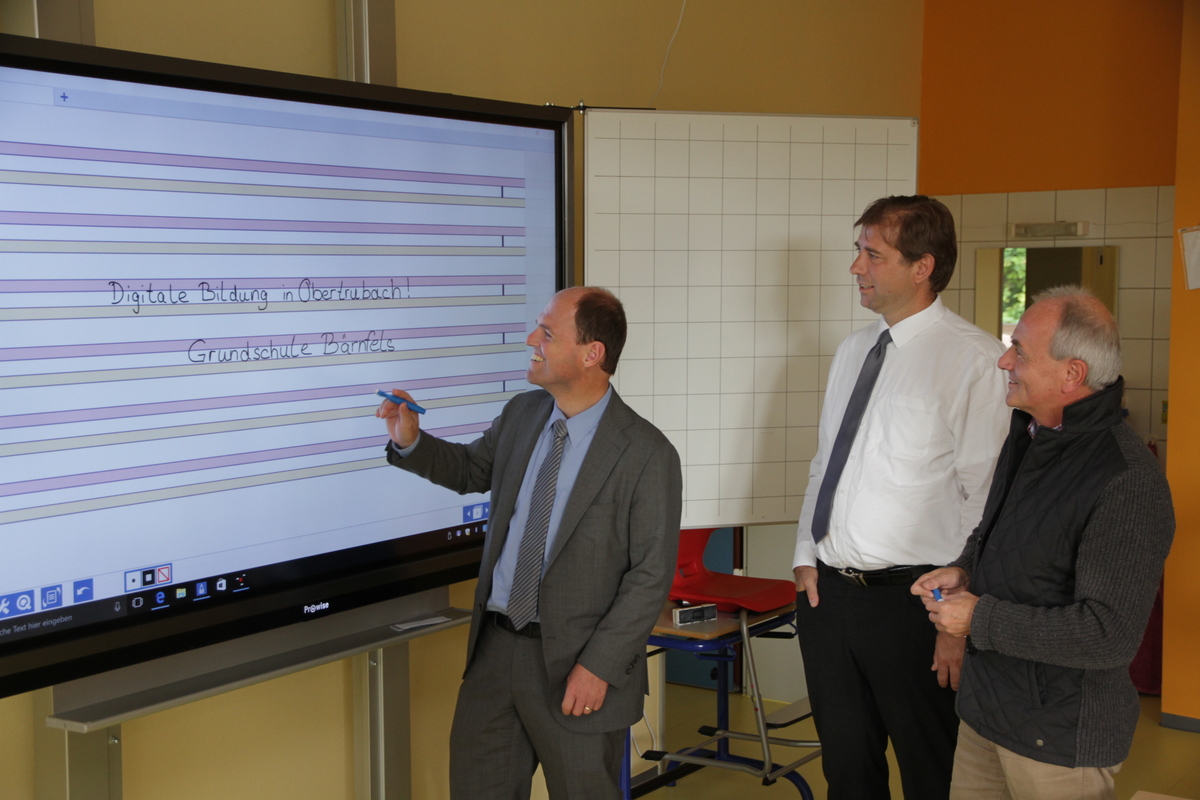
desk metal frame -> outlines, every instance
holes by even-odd
[[[814,800],[806,780],[794,770],[820,756],[819,741],[788,739],[770,736],[768,721],[762,709],[762,700],[755,669],[751,640],[787,625],[792,625],[792,632],[787,638],[794,636],[794,606],[790,605],[764,614],[751,615],[744,609],[737,614],[722,614],[716,622],[680,627],[660,622],[649,639],[649,645],[659,652],[669,649],[691,652],[698,658],[715,661],[717,670],[717,724],[715,728],[703,727],[700,731],[710,737],[698,744],[676,752],[662,754],[661,759],[667,763],[667,769],[659,774],[645,773],[636,779],[629,777],[628,758],[622,776],[622,786],[625,798],[636,798],[704,767],[716,767],[741,771],[761,778],[764,786],[772,784],[782,777],[794,783],[803,800]],[[745,677],[753,700],[757,732],[749,733],[729,730],[729,704],[728,669],[735,656],[733,646],[743,644]],[[773,763],[771,745],[816,749],[783,767]],[[761,760],[730,754],[728,742],[732,739],[760,742]]]

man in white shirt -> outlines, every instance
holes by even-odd
[[[980,518],[996,458],[1007,430],[1004,377],[994,366],[1004,349],[1000,342],[945,308],[938,296],[951,279],[957,256],[953,218],[943,204],[926,196],[883,198],[872,203],[855,223],[861,229],[850,271],[857,281],[861,304],[881,315],[879,322],[852,333],[838,348],[828,377],[818,441],[799,524],[794,567],[798,596],[797,625],[830,800],[889,797],[886,745],[891,738],[907,800],[945,800],[948,796],[957,728],[954,699],[964,648],[963,640],[929,631],[927,614],[908,588],[929,566],[953,561]]]

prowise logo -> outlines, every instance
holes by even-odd
[[[303,614],[312,614],[327,610],[331,607],[328,602],[321,602],[320,603],[309,605],[305,605],[303,608]]]

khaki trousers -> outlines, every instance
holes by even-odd
[[[1114,777],[1121,765],[1104,768],[1070,768],[1040,762],[1017,754],[985,739],[965,723],[960,723],[949,800],[1115,800]]]

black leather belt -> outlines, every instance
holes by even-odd
[[[530,622],[523,628],[518,631],[511,619],[507,616],[498,612],[488,611],[493,623],[496,627],[513,634],[530,638],[541,638],[540,624],[536,622]]]
[[[898,566],[866,571],[849,568],[835,568],[820,562],[819,568],[828,574],[838,577],[853,585],[866,587],[881,586],[911,585],[921,576],[936,568],[931,565],[905,566]]]

